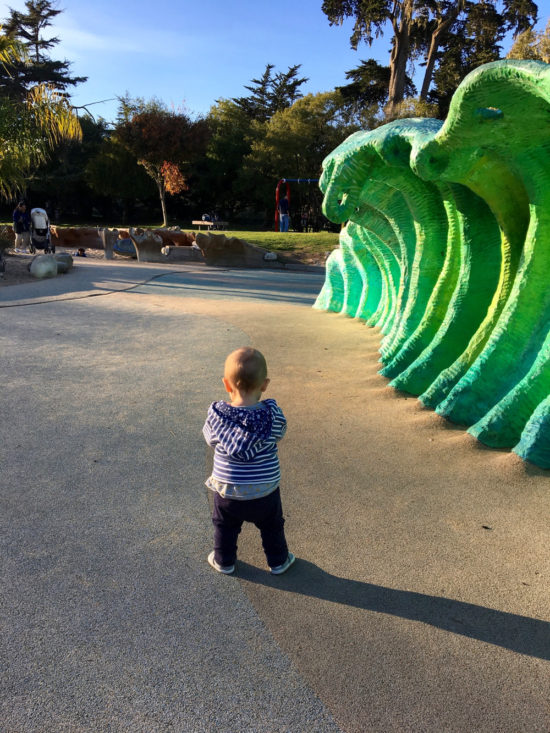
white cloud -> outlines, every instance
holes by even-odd
[[[57,24],[54,29],[55,34],[60,40],[59,44],[56,48],[57,52],[61,51],[66,57],[77,56],[83,52],[92,51],[114,51],[112,50],[139,52],[139,44],[134,40],[111,36],[95,34],[72,26]]]
[[[165,58],[188,57],[196,46],[196,42],[182,38],[181,34],[142,27],[138,29],[132,27],[130,23],[126,23],[123,31],[115,33],[109,33],[102,29],[101,33],[83,29],[66,14],[60,18],[59,22],[52,25],[52,33],[59,38],[60,43],[56,47],[56,52],[70,59],[76,59],[87,56],[91,52],[106,52],[114,58],[119,54],[129,53],[143,55],[152,55]]]

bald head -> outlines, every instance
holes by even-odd
[[[224,376],[233,387],[242,392],[249,392],[262,386],[267,377],[267,367],[265,358],[259,351],[251,347],[242,347],[232,352],[225,361]]]

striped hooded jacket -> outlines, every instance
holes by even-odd
[[[223,401],[214,402],[210,406],[203,431],[206,442],[215,449],[213,470],[211,478],[220,483],[236,485],[273,484],[277,485],[280,479],[280,469],[278,456],[277,443],[286,433],[286,418],[274,399],[267,399],[251,407],[235,407]]]

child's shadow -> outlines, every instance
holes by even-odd
[[[451,599],[376,585],[347,579],[332,575],[307,560],[298,559],[285,575],[275,576],[239,560],[237,567],[238,577],[249,582],[358,608],[421,622],[448,631],[509,649],[513,651],[550,661],[550,622],[527,617]]]

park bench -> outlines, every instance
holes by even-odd
[[[192,221],[192,226],[198,226],[199,230],[201,230],[201,227],[204,226],[209,230],[215,229],[222,230],[227,229],[228,225],[228,221],[213,221],[196,220]]]

